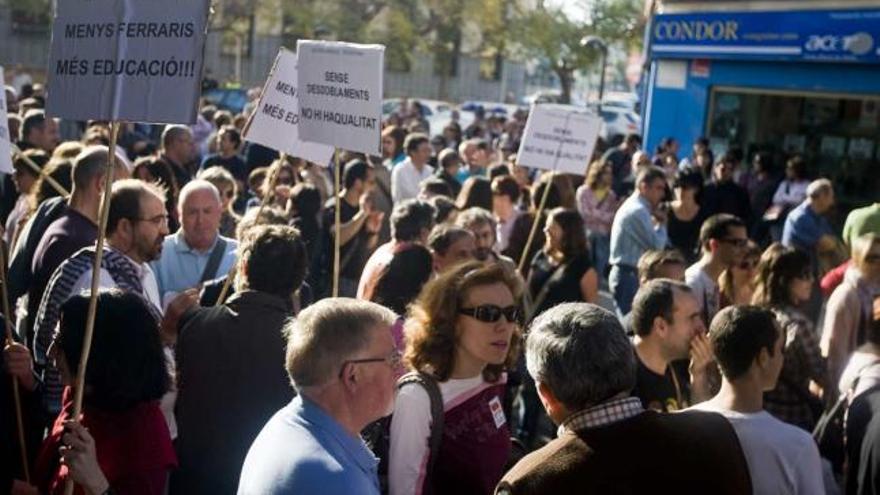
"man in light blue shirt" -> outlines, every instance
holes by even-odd
[[[238,495],[307,494],[336,495],[378,495],[380,491],[377,473],[378,461],[358,434],[369,424],[390,413],[393,406],[395,383],[395,370],[400,358],[389,329],[397,317],[388,309],[371,302],[341,298],[327,298],[307,308],[285,329],[289,339],[286,360],[287,372],[299,396],[272,417],[254,441],[244,462],[238,488]]]
[[[164,305],[179,293],[195,288],[204,282],[227,275],[235,263],[237,243],[234,239],[222,237],[219,233],[219,226],[222,213],[219,192],[210,182],[198,179],[187,183],[180,192],[178,203],[178,211],[181,224],[181,230],[164,238],[161,258],[151,264],[156,276],[160,294]],[[212,253],[219,263],[211,263]]]
[[[639,258],[645,251],[664,249],[667,243],[666,213],[657,208],[666,193],[666,176],[664,170],[655,166],[642,168],[637,177],[636,190],[619,208],[612,223],[609,261],[612,266],[609,276],[609,285],[619,310],[623,315],[630,312],[632,301],[638,289],[638,279],[637,266]]]

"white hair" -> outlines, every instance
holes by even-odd
[[[812,181],[808,186],[806,192],[807,196],[811,198],[816,198],[822,194],[833,190],[832,184],[830,180],[823,178]]]
[[[182,210],[190,195],[196,192],[203,191],[209,191],[216,200],[218,204],[222,204],[222,203],[218,189],[209,181],[202,179],[194,179],[186,184],[180,191],[178,201],[178,209]]]

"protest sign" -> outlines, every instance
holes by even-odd
[[[209,0],[66,0],[57,3],[53,26],[49,67],[47,112],[50,116],[79,120],[91,119],[162,123],[195,123],[200,92]]]
[[[381,107],[383,95],[384,45],[360,45],[347,43],[300,40],[297,44],[299,66],[297,86],[300,92],[300,138],[306,141],[326,144],[350,151],[356,151],[372,154],[380,154]]]
[[[299,136],[299,93],[297,89],[297,54],[282,47],[277,56],[256,108],[244,130],[244,138],[248,140],[303,159],[325,166],[330,162],[334,151],[332,146],[318,143],[302,141]]]
[[[8,120],[6,116],[8,112],[7,107],[5,87],[4,78],[4,71],[2,66],[0,66],[0,173],[13,174],[13,167],[11,157],[11,134],[8,127]]]
[[[530,112],[517,158],[518,164],[530,167],[580,175],[585,174],[597,140],[601,124],[601,119],[588,110],[567,105],[542,104],[533,106]]]

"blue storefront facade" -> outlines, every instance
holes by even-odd
[[[773,154],[778,163],[795,152],[806,156],[814,174],[834,178],[843,197],[858,202],[867,196],[880,201],[877,183],[865,180],[880,175],[880,9],[861,9],[670,13],[656,15],[649,28],[651,67],[646,94],[643,123],[646,148],[652,150],[665,137],[674,137],[681,143],[681,156],[688,154],[696,137],[707,136],[716,155],[736,145],[745,151],[747,159],[760,150]]]

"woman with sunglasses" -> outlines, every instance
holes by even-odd
[[[761,253],[759,246],[754,241],[748,240],[745,254],[740,262],[724,270],[719,278],[720,306],[722,308],[732,305],[745,305],[750,304],[754,293],[754,280],[756,269]]]
[[[532,303],[528,312],[528,317],[533,318],[545,310],[563,302],[586,302],[595,303],[598,298],[598,275],[593,266],[582,217],[576,210],[559,207],[550,211],[544,227],[545,241],[543,249],[535,255],[532,261],[527,284]]]
[[[826,363],[821,353],[818,340],[811,321],[797,308],[810,300],[813,281],[810,255],[804,251],[774,243],[761,256],[757,269],[755,293],[752,300],[752,304],[768,307],[773,310],[780,327],[785,334],[784,363],[775,389],[764,394],[764,408],[779,419],[809,431],[813,429],[822,409],[822,399],[811,390],[811,382],[821,385],[826,384]]]
[[[503,474],[511,446],[507,421],[502,406],[505,391],[506,371],[519,355],[520,286],[500,265],[487,266],[478,262],[469,262],[453,268],[427,284],[410,310],[405,332],[407,340],[404,359],[407,366],[428,376],[438,384],[443,406],[442,438],[435,458],[431,458],[429,446],[433,422],[430,396],[425,387],[417,384],[405,384],[399,390],[390,427],[389,485],[391,495],[479,493],[491,493]]]
[[[267,177],[262,185],[264,198],[268,194],[267,204],[288,210],[288,201],[290,197],[292,188],[301,181],[299,177],[297,167],[292,163],[290,159],[285,160],[277,159],[270,166],[267,172]]]

